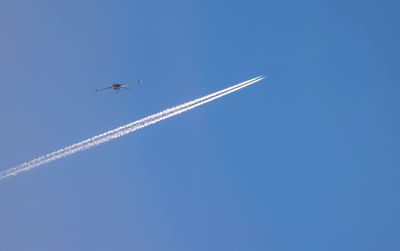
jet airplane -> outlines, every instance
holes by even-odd
[[[126,87],[129,85],[137,83],[137,84],[141,84],[144,83],[140,80],[136,82],[131,82],[120,84],[114,84],[109,87],[104,88],[100,89],[97,89],[95,90],[96,92],[109,89],[113,89],[117,91],[121,90],[122,89],[130,90]]]

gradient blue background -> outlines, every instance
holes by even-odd
[[[203,0],[199,1],[27,1],[1,0],[0,5],[0,140],[0,171],[143,117],[276,69],[280,69],[281,74],[199,108],[100,146],[0,182],[0,251],[32,250],[282,250],[400,250],[400,192],[399,43],[399,4],[395,1],[232,1]],[[144,80],[144,86],[133,86],[131,92],[112,92],[94,93],[94,89],[108,86],[114,82]]]

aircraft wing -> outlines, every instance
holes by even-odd
[[[136,82],[132,82],[124,83],[123,86],[131,85],[132,84],[137,84],[135,83],[140,84],[143,82],[140,80]]]
[[[112,89],[114,87],[106,87],[108,88],[97,89],[95,90],[96,92],[109,89]]]

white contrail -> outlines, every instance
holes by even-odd
[[[152,124],[192,109],[203,104],[207,103],[255,83],[265,78],[263,77],[257,77],[238,84],[220,91],[216,92],[172,108],[167,109],[161,112],[157,113],[136,121],[99,135],[95,136],[91,138],[64,148],[46,155],[44,155],[31,161],[24,163],[16,167],[5,170],[0,173],[0,179],[16,175],[21,172],[26,171],[58,159],[92,147],[109,141],[112,139],[117,138]]]
[[[219,94],[230,90],[239,86],[255,80],[262,77],[257,77],[241,83],[231,87],[222,90],[208,95],[197,99],[192,101],[187,102],[181,105],[171,108],[165,110],[147,117],[142,119],[128,124],[109,131],[105,133],[95,136],[91,138],[64,148],[46,155],[40,157],[29,162],[30,163],[38,162],[42,160],[59,154],[65,151],[67,151],[80,146],[88,143],[95,140],[109,135],[125,129],[132,126],[167,114],[183,108],[204,100]]]

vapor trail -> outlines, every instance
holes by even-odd
[[[80,142],[64,148],[46,155],[44,155],[29,162],[30,163],[38,162],[56,155],[61,154],[61,153],[72,149],[81,146],[90,142],[117,132],[125,129],[134,125],[139,124],[152,119],[162,116],[175,111],[191,105],[209,98],[219,94],[230,90],[239,86],[255,80],[262,77],[257,77],[241,83],[236,85],[208,95],[197,99],[192,101],[190,101],[172,108],[167,109],[158,113],[152,115],[128,124],[109,131],[105,133],[101,134]],[[0,177],[1,179],[1,172]],[[23,163],[26,164],[28,163]]]
[[[111,139],[118,138],[134,131],[168,118],[192,109],[203,104],[207,103],[255,83],[265,78],[263,77],[257,77],[238,84],[214,93],[205,96],[165,110],[136,121],[101,134],[51,153],[22,164],[16,167],[5,170],[0,173],[0,179],[16,175],[21,172],[26,171],[61,158],[106,142],[110,141]]]

